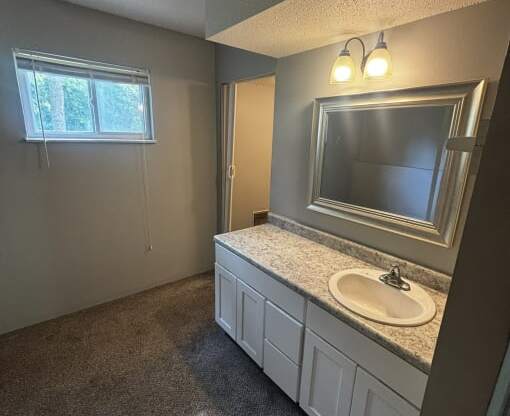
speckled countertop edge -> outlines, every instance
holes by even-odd
[[[380,324],[361,317],[353,313],[338,303],[329,292],[327,281],[332,274],[343,269],[352,268],[374,268],[374,266],[356,258],[285,230],[274,225],[268,224],[260,226],[215,236],[215,241],[274,278],[322,308],[425,373],[429,373],[446,300],[445,294],[422,285],[435,302],[437,310],[436,316],[430,323],[417,327],[399,327]],[[314,262],[317,257],[321,259]]]
[[[270,223],[278,227],[296,234],[336,250],[352,256],[366,262],[388,271],[393,264],[398,264],[403,276],[408,279],[447,294],[449,290],[451,281],[451,276],[439,272],[416,264],[389,254],[337,236],[304,225],[286,217],[270,212],[268,218]]]

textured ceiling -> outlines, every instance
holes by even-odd
[[[437,14],[480,3],[486,0],[287,0],[208,38],[209,40],[275,57],[286,56],[340,41],[352,36],[366,34],[407,23]]]
[[[205,31],[205,0],[63,0],[68,2],[135,20],[203,38]]]

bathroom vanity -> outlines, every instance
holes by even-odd
[[[342,270],[356,268],[380,269],[384,273],[385,265],[397,261],[391,257],[280,218],[278,226],[270,224],[216,236],[215,295],[215,320],[284,392],[301,406],[307,414],[315,416],[403,416],[418,415],[422,403],[445,301],[448,282],[447,276],[401,261],[405,275],[411,278],[411,270],[421,283],[427,282],[440,291],[421,285],[435,304],[437,312],[431,322],[415,327],[399,327],[382,324],[364,318],[350,311],[335,300],[328,289],[328,282],[331,276]],[[293,232],[283,229],[294,226]]]

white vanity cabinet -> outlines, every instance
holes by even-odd
[[[264,351],[264,372],[290,397],[295,401],[298,401],[299,395],[300,366],[302,350],[304,325],[279,308],[270,301],[266,301],[265,306],[265,328]]]
[[[310,329],[306,329],[305,343],[302,368],[300,406],[309,416],[419,416],[419,410],[409,401],[414,400],[417,406],[421,405],[426,381],[426,376],[396,356],[388,352],[313,304],[309,304],[307,322],[307,326],[320,333],[328,342]],[[404,394],[405,399],[360,366],[364,365],[394,387],[400,394]]]
[[[426,386],[428,379],[427,375],[377,343],[313,303],[309,302],[307,310],[306,324],[307,338],[309,331],[326,342],[336,350],[357,364],[357,374],[360,370],[369,373],[383,385],[397,393],[416,408],[421,408]],[[306,362],[313,359],[313,355],[303,354],[303,368],[307,367]]]
[[[286,394],[299,404],[309,416],[418,416],[428,379],[427,375],[341,320],[319,307],[252,264],[217,243],[216,248],[215,285],[215,320]]]
[[[245,284],[241,280],[237,280],[237,322],[236,341],[241,347],[259,366],[262,366],[263,348],[264,307],[265,300],[263,296]]]
[[[282,352],[292,361],[296,363],[301,363],[302,345],[302,341],[304,325],[289,315],[270,301],[266,301],[265,308],[265,338],[273,345]]]
[[[302,376],[300,402],[301,407],[311,416],[349,416],[356,371],[356,364],[310,331],[306,330]]]
[[[216,263],[215,268],[215,319],[219,326],[231,337],[235,340],[236,338],[236,314],[237,280],[234,275]]]
[[[216,308],[215,315],[216,321],[286,394],[294,400],[298,402],[300,380],[303,337],[306,302],[303,297],[246,261],[223,247],[216,244],[215,303]]]
[[[419,416],[419,410],[417,409],[389,388],[362,369],[358,368],[356,376],[351,409],[350,416]]]

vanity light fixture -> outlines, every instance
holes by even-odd
[[[355,79],[356,71],[356,67],[348,49],[349,43],[354,40],[358,40],[362,46],[362,59],[360,67],[364,79],[385,79],[390,77],[392,73],[392,64],[391,57],[388,51],[386,42],[384,40],[384,32],[380,32],[377,44],[373,50],[367,56],[364,42],[358,37],[351,38],[346,41],[344,47],[335,61],[331,70],[330,77],[330,84],[341,84],[350,82]]]

